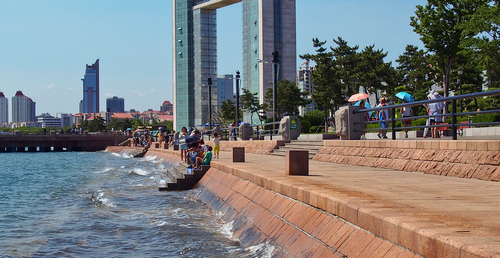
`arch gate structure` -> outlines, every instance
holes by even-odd
[[[264,96],[268,88],[272,87],[273,77],[273,70],[271,65],[264,65],[271,62],[273,51],[279,51],[278,80],[285,79],[295,81],[296,75],[296,9],[295,0],[173,0],[173,53],[174,127],[178,132],[184,126],[205,124],[209,121],[208,94],[208,78],[212,78],[214,89],[217,85],[217,9],[241,2],[242,6],[243,42],[243,58],[242,87],[258,94],[260,103],[264,103]],[[212,91],[212,101],[217,101],[216,91]],[[245,116],[245,121],[250,122],[249,116]]]

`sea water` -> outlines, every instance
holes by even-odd
[[[161,173],[167,164],[153,157],[141,159],[105,152],[68,152],[46,153],[0,153],[0,257],[52,257],[56,256],[71,257],[264,257],[272,250],[272,246],[264,245],[245,248],[241,247],[237,239],[232,239],[232,222],[222,221],[217,214],[204,207],[196,198],[196,190],[173,192],[159,192],[153,179],[154,175]]]

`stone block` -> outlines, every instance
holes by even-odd
[[[232,150],[232,158],[233,162],[245,162],[245,147],[233,147]]]
[[[308,150],[288,150],[286,151],[285,160],[285,171],[286,175],[308,175],[309,173],[309,154]]]
[[[179,149],[179,145],[173,145],[174,147],[174,151],[180,150]]]

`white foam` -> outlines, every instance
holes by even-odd
[[[234,231],[233,233],[233,230],[234,220],[225,224],[224,223],[220,229],[220,232],[227,237],[227,238],[232,239]]]
[[[99,174],[108,172],[114,169],[112,168],[106,167],[103,171],[98,171],[92,173],[96,174]]]
[[[128,174],[132,174],[134,173],[142,176],[146,176],[150,174],[151,173],[147,171],[140,168],[135,168]]]

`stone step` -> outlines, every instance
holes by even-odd
[[[279,149],[275,149],[270,155],[281,156],[285,157],[287,149],[288,150],[308,150],[309,152],[309,159],[313,159],[316,154],[323,145],[323,141],[292,141],[288,143],[287,142],[284,146],[280,146]]]
[[[197,169],[194,168],[190,169],[190,173],[188,175],[188,170],[185,166],[181,165],[167,171],[169,178],[174,177],[175,181],[171,181],[169,182],[165,180],[164,184],[157,184],[159,191],[171,191],[188,190],[193,188],[210,168],[210,166],[203,165]]]

